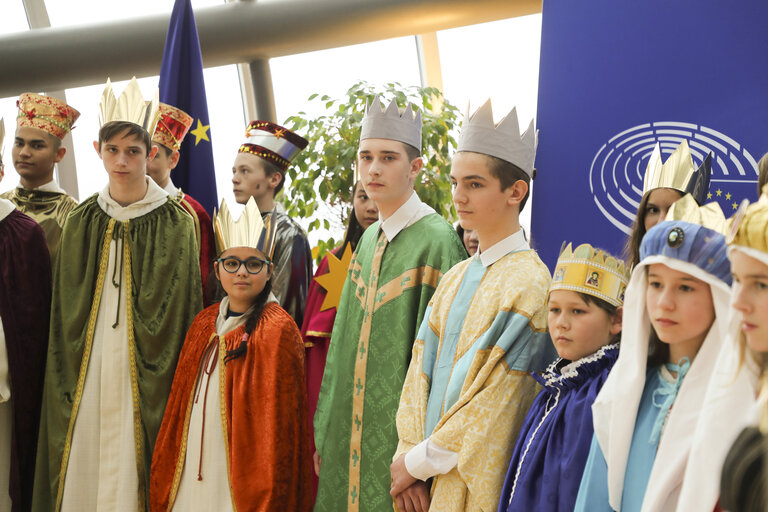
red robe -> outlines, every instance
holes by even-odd
[[[279,510],[302,512],[312,510],[312,490],[309,483],[312,467],[306,411],[303,344],[297,327],[289,315],[274,302],[266,305],[261,318],[248,340],[246,353],[225,363],[225,388],[222,396],[227,418],[226,440],[230,467],[229,481],[236,510],[269,512]],[[226,334],[223,341],[216,338],[216,322],[220,309],[217,304],[207,308],[197,315],[187,335],[181,354],[153,455],[150,489],[150,506],[152,511],[165,511],[172,507],[181,474],[191,405],[201,359],[210,341],[219,343],[219,350],[231,351],[239,347],[244,331],[243,325]]]
[[[216,256],[212,224],[211,218],[200,203],[187,194],[179,190],[179,194],[177,198],[182,207],[191,215],[194,221],[196,238],[200,252],[199,257],[203,289],[204,306],[212,304],[209,295],[215,290],[209,290],[210,285],[207,280],[210,271],[212,267],[212,263]]]
[[[307,295],[305,315],[301,331],[305,347],[305,367],[309,426],[312,452],[315,452],[313,421],[321,385],[334,321],[336,316],[337,308],[332,308],[320,312],[327,291],[312,278]],[[327,254],[319,265],[314,277],[322,276],[329,271]],[[317,492],[318,476],[313,471],[312,475],[313,485],[313,497]],[[338,257],[340,252],[339,247],[332,252]]]

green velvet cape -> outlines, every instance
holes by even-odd
[[[138,426],[136,437],[139,505],[142,510],[146,507],[152,451],[162,419],[182,343],[195,315],[202,309],[200,272],[193,220],[178,203],[170,199],[163,205],[140,217],[124,222],[115,221],[100,208],[95,194],[77,207],[70,215],[63,231],[54,275],[50,333],[43,397],[34,489],[33,510],[40,512],[59,511],[76,416],[82,393],[103,286],[110,278],[106,273],[111,239],[120,237],[123,241],[124,272],[122,285],[126,287],[128,330],[132,387],[134,391],[134,425]]]
[[[378,222],[369,227],[361,238],[350,266],[335,320],[314,422],[316,446],[322,460],[315,511],[375,511],[392,510],[389,467],[398,442],[395,418],[404,381],[410,361],[412,348],[426,308],[442,275],[468,255],[454,228],[434,212],[422,218],[396,235],[391,242],[387,242]]]

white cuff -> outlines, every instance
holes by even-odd
[[[406,469],[410,475],[417,479],[424,481],[436,475],[448,473],[458,464],[458,454],[450,450],[441,447],[432,442],[427,438],[406,453],[404,461]]]
[[[11,396],[9,366],[2,320],[0,318],[0,403],[10,400]]]

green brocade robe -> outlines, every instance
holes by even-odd
[[[431,213],[405,228],[388,242],[378,222],[369,227],[361,238],[350,265],[334,325],[314,423],[317,450],[322,460],[315,510],[332,512],[361,510],[378,512],[393,509],[390,494],[390,466],[398,441],[395,418],[415,339],[425,311],[442,275],[467,256],[464,246],[453,228],[439,215]]]
[[[125,288],[131,383],[133,392],[134,430],[138,479],[139,508],[144,510],[149,487],[149,477],[153,448],[162,419],[182,343],[196,313],[202,309],[199,263],[193,220],[178,203],[171,199],[145,215],[123,222],[111,218],[99,206],[95,194],[72,212],[64,228],[54,276],[50,334],[37,455],[33,507],[36,512],[52,512],[60,508],[75,422],[82,395],[100,302],[105,286],[121,276],[106,275],[112,238],[122,239],[122,284]]]
[[[76,200],[65,193],[37,190],[28,190],[21,187],[4,193],[1,197],[14,203],[20,211],[35,220],[43,229],[51,258],[51,269],[55,268],[56,257],[63,227],[68,215],[78,204]]]

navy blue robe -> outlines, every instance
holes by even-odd
[[[593,435],[593,421],[591,407],[618,356],[618,343],[603,347],[595,353],[580,360],[563,375],[561,371],[571,362],[559,359],[550,365],[542,376],[532,373],[533,377],[543,386],[527,415],[512,456],[500,500],[499,512],[526,511],[573,511]]]

